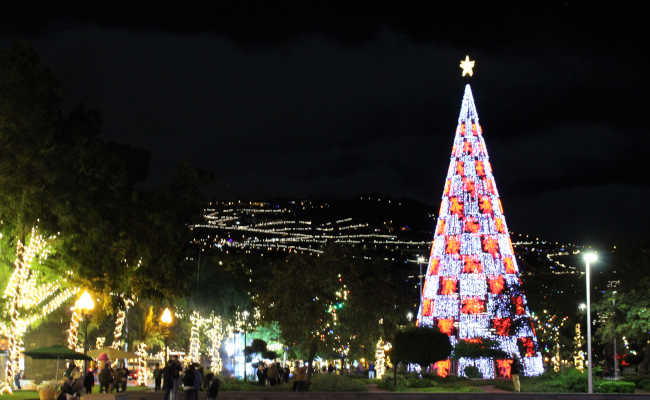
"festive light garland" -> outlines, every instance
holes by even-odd
[[[118,350],[122,347],[122,336],[123,328],[128,310],[134,303],[134,299],[121,294],[120,297],[124,305],[124,309],[119,309],[116,316],[115,326],[113,336],[113,341],[111,347]]]
[[[97,337],[96,339],[96,343],[95,345],[96,349],[102,349],[104,346],[106,338],[104,337]]]
[[[218,316],[213,316],[210,321],[209,338],[210,336],[211,346],[210,351],[211,361],[210,368],[213,373],[217,376],[221,371],[223,366],[222,361],[220,354],[220,349],[221,345],[224,335],[224,331],[222,328],[222,319]]]
[[[52,290],[49,284],[42,285],[38,287],[36,283],[38,274],[31,269],[34,260],[45,261],[49,253],[51,241],[57,238],[55,234],[46,239],[39,233],[37,227],[32,227],[26,247],[20,240],[17,241],[16,256],[14,263],[14,269],[3,294],[3,298],[7,300],[7,313],[9,317],[9,323],[4,329],[8,339],[8,354],[6,366],[4,383],[0,387],[0,393],[11,393],[14,382],[13,376],[19,368],[20,359],[23,349],[23,338],[30,321],[34,321],[43,316],[48,309],[42,308],[40,315],[26,319],[21,317],[21,310],[32,308],[43,302],[52,293],[45,291],[48,287]]]
[[[584,372],[584,368],[585,360],[584,353],[582,349],[583,344],[582,343],[583,338],[581,332],[580,324],[578,322],[575,326],[574,346],[573,359],[575,368],[582,373]]]
[[[138,386],[146,386],[147,370],[147,366],[146,359],[148,358],[148,354],[146,350],[147,346],[145,343],[139,343],[137,346],[136,355],[138,356],[137,363],[138,361],[137,382]]]
[[[200,362],[199,349],[200,344],[199,339],[199,331],[202,321],[201,317],[198,311],[194,310],[190,316],[191,325],[190,344],[188,357],[190,362]]]

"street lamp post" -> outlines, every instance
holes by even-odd
[[[423,277],[422,266],[425,260],[423,256],[419,256],[418,255],[417,260],[419,267],[419,276],[418,274],[419,280],[419,290],[420,298],[422,295]]]
[[[94,302],[92,298],[88,292],[85,290],[75,304],[75,308],[77,308],[80,310],[84,324],[84,364],[83,362],[84,370],[84,374],[86,374],[88,370],[87,360],[88,342],[88,314],[94,307]]]
[[[614,372],[614,380],[618,379],[618,372],[617,351],[617,345],[616,332],[614,329],[613,348],[613,352]],[[615,311],[615,298],[613,298],[613,307]],[[616,292],[616,291],[612,292],[615,296]]]
[[[590,294],[590,263],[597,261],[597,254],[594,252],[589,252],[584,255],[584,259],[586,264],[586,303],[587,311],[586,309],[587,319],[587,340],[588,362],[588,393],[593,393],[592,359],[591,340],[591,327]]]
[[[165,361],[164,359],[165,365],[166,365],[168,361],[168,345],[169,327],[173,320],[173,316],[171,311],[169,308],[165,308],[162,315],[161,316],[161,321],[165,326],[167,329],[167,331],[165,335]]]

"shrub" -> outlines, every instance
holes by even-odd
[[[430,379],[414,377],[409,377],[406,381],[406,386],[410,388],[418,388],[431,387],[436,386],[436,383]]]
[[[595,388],[595,392],[602,393],[634,393],[635,389],[635,386],[633,382],[619,381],[610,381],[604,380],[597,383]]]
[[[325,374],[317,374],[312,377],[310,391],[321,392],[354,392],[367,391],[366,385],[360,381],[346,376]]]
[[[378,388],[385,390],[390,390],[392,391],[396,389],[394,385],[394,376],[391,374],[386,374],[380,381],[377,385]],[[407,386],[407,378],[403,375],[397,374],[397,386],[398,388]]]
[[[469,378],[482,378],[482,375],[478,368],[470,365],[470,366],[465,367],[464,371],[465,375]]]
[[[643,390],[650,391],[650,379],[646,379],[648,378],[640,380],[636,383],[636,387]]]

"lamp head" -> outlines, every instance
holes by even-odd
[[[245,311],[242,312],[242,317],[243,315],[244,319],[247,319],[249,315],[249,312],[245,310]]]
[[[84,291],[80,297],[75,304],[75,307],[78,308],[83,311],[91,311],[94,307],[94,301],[91,296],[88,292],[84,290]]]
[[[586,304],[584,303],[580,303],[579,306],[578,306],[581,311],[584,311],[586,308]]]
[[[161,322],[164,324],[168,325],[172,323],[173,319],[172,313],[171,312],[169,308],[167,308],[169,307],[165,308],[161,317]]]
[[[406,317],[409,322],[411,321],[413,317],[413,313],[409,311],[406,315]]]
[[[419,263],[423,263],[424,261],[424,257],[422,256],[418,256],[417,258],[417,262]]]
[[[596,252],[588,252],[583,255],[585,262],[590,263],[597,261],[598,257]]]

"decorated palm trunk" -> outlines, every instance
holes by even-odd
[[[421,326],[435,326],[450,336],[453,347],[461,340],[479,342],[486,338],[495,339],[510,358],[501,360],[484,357],[475,359],[461,358],[455,363],[458,375],[464,375],[465,367],[475,365],[485,378],[509,376],[511,360],[515,356],[520,357],[524,375],[537,375],[543,373],[543,365],[525,296],[521,288],[522,282],[488,156],[469,83],[465,89],[437,223],[419,309],[417,323]],[[449,361],[442,361],[441,365],[449,366]],[[446,368],[434,368],[442,371]]]

